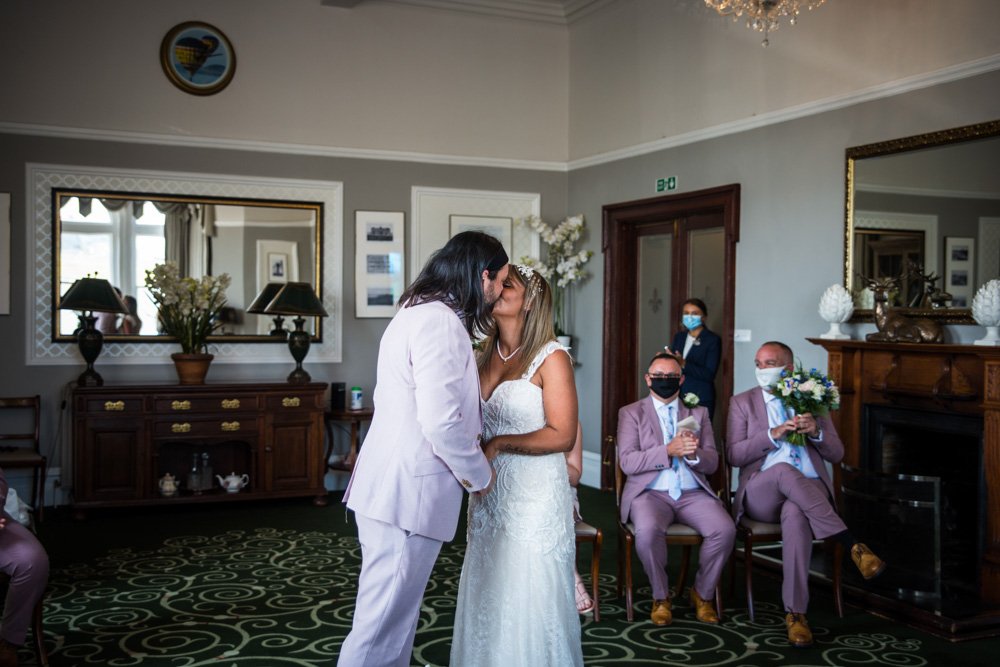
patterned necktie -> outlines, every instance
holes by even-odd
[[[680,473],[680,464],[679,457],[673,456],[671,467],[674,473],[668,494],[675,500],[679,499],[681,494]],[[675,435],[675,423],[674,416],[675,404],[670,404],[667,408],[667,421],[666,430],[668,434],[668,443]]]
[[[799,471],[802,471],[802,465],[800,447],[792,444],[786,441],[783,445],[788,448],[791,462]],[[786,421],[791,418],[792,414],[784,405],[780,400],[777,400],[779,416],[782,422]]]

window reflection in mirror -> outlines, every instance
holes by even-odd
[[[245,309],[268,282],[304,281],[320,286],[320,225],[323,210],[319,203],[191,198],[63,190],[53,192],[58,259],[55,273],[57,294],[63,294],[76,279],[92,274],[109,280],[122,294],[134,311],[126,315],[99,314],[97,326],[108,336],[150,340],[160,335],[156,308],[145,285],[145,272],[160,262],[175,261],[184,275],[194,277],[228,273],[232,279],[217,335],[227,339],[250,337],[273,341],[275,337],[268,335],[275,323],[271,316],[248,314]],[[55,310],[57,340],[70,339],[79,324],[75,312]],[[308,321],[305,327],[315,335],[320,329],[315,319]]]
[[[1000,120],[986,123],[847,149],[847,211],[845,265],[845,283],[854,296],[858,315],[863,318],[871,315],[859,309],[871,308],[870,293],[863,289],[858,274],[873,278],[893,274],[904,283],[894,305],[937,311],[943,320],[972,322],[966,309],[976,289],[989,280],[1000,277],[1000,175]],[[957,239],[968,240],[973,253],[960,267],[946,251]],[[964,271],[970,284],[960,286],[951,279]],[[954,299],[934,300],[928,296],[954,292]],[[907,272],[907,260],[920,263],[915,271]]]

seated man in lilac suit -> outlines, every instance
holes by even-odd
[[[739,467],[739,483],[734,505],[737,523],[744,513],[753,520],[782,524],[783,595],[788,639],[796,648],[812,645],[812,634],[805,617],[809,599],[808,574],[813,539],[833,538],[845,545],[865,580],[878,575],[885,567],[884,563],[862,543],[856,542],[833,507],[833,487],[825,462],[836,464],[843,458],[844,447],[828,417],[815,417],[808,413],[793,415],[766,389],[776,383],[784,370],[794,371],[792,350],[783,343],[773,341],[762,344],[755,357],[756,375],[759,386],[732,397],[728,419],[728,452],[730,465]],[[807,443],[803,448],[790,444],[783,437],[790,432],[806,433]]]
[[[493,303],[498,299],[508,272],[508,258],[499,240],[479,232],[462,232],[433,255],[399,300],[401,308],[387,326],[380,343],[374,399],[374,417],[345,494],[345,502],[355,513],[362,550],[362,564],[352,630],[343,643],[338,664],[344,667],[409,666],[423,593],[443,542],[454,538],[464,491],[488,493],[494,481],[493,469],[480,448],[481,421],[479,379],[471,341],[474,330],[486,331]]]
[[[717,469],[719,458],[709,417],[704,407],[688,408],[678,399],[683,378],[681,365],[677,357],[668,353],[659,353],[651,359],[645,379],[650,391],[649,396],[619,409],[617,447],[620,466],[628,477],[621,497],[621,521],[631,519],[635,528],[636,552],[650,580],[653,596],[651,619],[656,625],[669,625],[673,619],[666,571],[667,555],[665,535],[670,524],[677,522],[690,526],[703,537],[699,558],[699,569],[689,595],[699,621],[718,624],[719,619],[712,603],[722,570],[733,548],[736,533],[733,521],[705,477]],[[684,420],[697,426],[685,428]]]

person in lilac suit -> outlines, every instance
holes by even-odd
[[[881,573],[886,565],[863,544],[855,540],[833,506],[833,487],[825,462],[836,464],[844,457],[844,447],[829,417],[817,417],[809,413],[793,414],[768,389],[779,380],[783,371],[794,371],[793,351],[782,342],[772,341],[763,344],[755,355],[757,386],[731,398],[728,420],[728,456],[730,465],[739,466],[739,483],[734,503],[735,518],[737,523],[745,513],[752,520],[782,524],[783,601],[786,613],[787,636],[792,646],[803,647],[813,644],[812,634],[805,616],[809,600],[808,575],[813,540],[831,538],[844,544],[864,578],[869,579]],[[807,434],[807,444],[801,447],[790,444],[783,438],[792,431]]]
[[[443,542],[453,540],[464,492],[489,493],[495,474],[482,450],[479,378],[471,341],[474,332],[487,330],[492,306],[499,296],[508,272],[508,258],[499,240],[479,232],[462,232],[432,256],[399,300],[400,309],[385,330],[379,348],[373,419],[343,499],[356,516],[362,553],[362,565],[352,629],[342,645],[338,664],[344,667],[409,666],[423,593]]]
[[[4,511],[0,519],[0,570],[10,577],[0,628],[0,667],[14,667],[18,664],[16,648],[23,645],[35,605],[42,596],[48,580],[49,562],[47,554],[37,538],[26,528]],[[6,499],[8,491],[8,482],[0,469],[0,498]]]
[[[683,378],[680,358],[665,352],[653,356],[645,376],[650,395],[619,410],[617,441],[619,465],[628,477],[621,498],[621,521],[631,519],[635,528],[636,552],[650,581],[653,594],[651,620],[658,625],[669,625],[673,618],[666,571],[667,557],[665,534],[670,524],[677,522],[689,525],[703,537],[699,558],[699,569],[689,595],[699,621],[718,624],[719,619],[712,602],[722,570],[733,548],[736,526],[706,478],[718,468],[719,458],[709,417],[705,407],[687,408],[679,398]],[[684,420],[695,423],[697,427],[684,427]]]

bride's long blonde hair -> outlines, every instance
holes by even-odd
[[[520,355],[515,367],[517,376],[523,375],[539,350],[555,338],[553,323],[551,290],[546,280],[535,269],[522,265],[511,264],[507,277],[525,287],[525,295],[519,319],[521,327],[520,346]],[[493,321],[489,328],[477,354],[477,364],[480,374],[484,372],[496,350],[499,332],[497,323]]]

